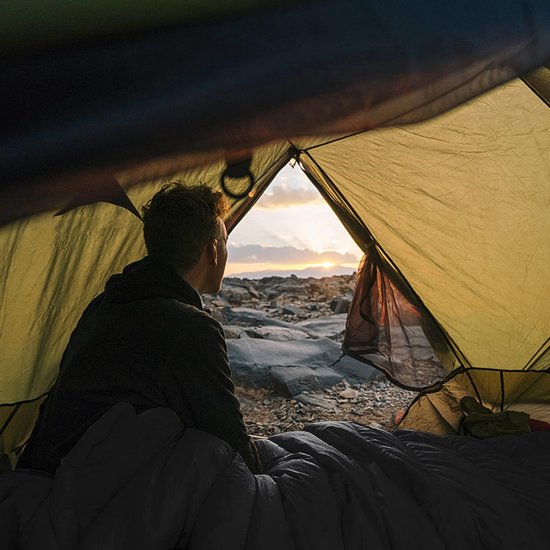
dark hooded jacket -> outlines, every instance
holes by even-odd
[[[91,425],[117,402],[129,402],[138,412],[155,407],[171,408],[185,425],[209,432],[224,440],[239,452],[251,470],[256,473],[261,470],[256,452],[246,432],[231,378],[222,326],[203,310],[199,294],[169,266],[145,258],[126,267],[123,272],[110,278],[103,293],[94,299],[86,309],[72,334],[61,363],[58,379],[42,407],[38,422],[17,467],[54,472],[63,458]]]

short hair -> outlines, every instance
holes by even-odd
[[[205,185],[186,187],[177,182],[173,182],[162,187],[142,209],[143,214],[144,236],[148,255],[183,271],[187,271],[197,263],[205,246],[210,241],[218,237],[219,227],[218,219],[224,217],[229,208],[227,200],[221,192],[217,192]]]

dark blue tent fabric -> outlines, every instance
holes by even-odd
[[[259,442],[266,473],[254,477],[237,454],[224,442],[207,433],[184,428],[171,410],[157,408],[137,415],[131,406],[120,403],[92,426],[59,467],[54,478],[22,470],[0,475],[0,547],[4,549],[160,549],[188,548],[194,550],[352,550],[370,548],[400,550],[484,550],[547,549],[550,538],[550,471],[546,465],[550,450],[550,434],[544,432],[479,440],[458,436],[441,437],[404,430],[390,433],[345,422],[328,422],[309,425],[307,431],[283,433]]]
[[[452,3],[434,0],[386,2],[351,0],[313,1],[265,9],[231,17],[110,39],[25,50],[4,55],[0,67],[0,173],[1,223],[25,216],[59,203],[59,197],[77,188],[98,185],[114,170],[161,157],[198,152],[237,151],[277,139],[364,131],[380,125],[414,121],[433,116],[507,80],[539,66],[550,58],[550,4],[533,0],[493,0]],[[25,189],[25,200],[17,200]]]

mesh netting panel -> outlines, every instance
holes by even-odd
[[[348,315],[344,348],[347,353],[383,369],[396,383],[413,388],[424,388],[444,379],[452,368],[457,365],[457,361],[439,328],[425,309],[417,300],[397,273],[391,273],[390,268],[373,246],[361,261],[353,301]]]

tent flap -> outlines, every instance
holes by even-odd
[[[395,382],[407,388],[416,389],[426,388],[446,378],[449,373],[460,365],[445,336],[422,304],[395,272],[390,278],[390,268],[383,261],[375,247],[371,247],[367,252],[360,266],[353,300],[348,315],[343,350],[352,356],[379,367]]]

